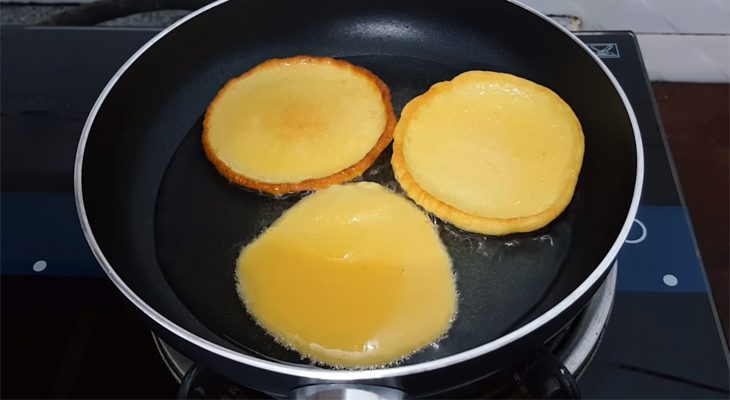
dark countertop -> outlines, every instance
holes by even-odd
[[[730,300],[729,233],[728,195],[729,187],[728,162],[730,126],[730,84],[653,83],[653,87],[683,193],[693,226],[716,305],[726,336],[729,340]]]

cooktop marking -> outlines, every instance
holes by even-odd
[[[47,262],[44,260],[37,260],[32,266],[33,271],[36,272],[41,272],[45,270],[47,266]]]
[[[643,242],[646,238],[647,234],[647,230],[645,225],[638,219],[634,219],[634,223],[638,225],[641,231],[641,233],[638,238],[634,239],[625,239],[625,243],[632,244],[637,244]]]
[[[677,285],[678,281],[677,277],[671,274],[665,274],[662,279],[664,284],[668,286],[673,287]]]

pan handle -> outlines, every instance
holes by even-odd
[[[567,367],[564,366],[562,362],[546,349],[540,348],[536,353],[536,362],[524,373],[515,373],[513,379],[522,392],[532,398],[549,399],[581,399],[581,394],[575,378]]]
[[[355,384],[319,384],[300,387],[291,391],[289,397],[293,399],[310,400],[317,400],[321,399],[334,400],[350,400],[354,399],[373,400],[400,400],[405,397],[405,393],[397,389],[382,386]]]

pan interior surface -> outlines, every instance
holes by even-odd
[[[219,176],[204,156],[200,139],[200,123],[196,123],[178,148],[163,178],[158,198],[155,223],[157,256],[166,277],[180,298],[203,323],[249,352],[287,363],[309,363],[296,353],[286,349],[265,333],[245,311],[236,291],[234,278],[236,259],[242,247],[249,243],[303,196],[299,194],[282,199],[238,188]],[[504,237],[489,237],[464,232],[434,217],[442,240],[453,261],[460,301],[458,307],[458,316],[445,339],[405,360],[404,364],[416,363],[458,353],[495,339],[513,329],[539,302],[559,274],[571,244],[573,211],[569,211],[547,228],[529,234]],[[394,56],[362,56],[345,58],[351,63],[365,67],[383,79],[392,90],[398,112],[413,93],[409,90],[420,85],[424,89],[439,81],[449,79],[460,72],[458,68],[430,61]],[[389,148],[364,175],[361,179],[379,183],[405,195],[398,185],[390,166],[391,152]],[[419,65],[418,74],[412,74],[412,65]]]
[[[583,125],[586,141],[584,164],[573,201],[559,218],[537,232],[501,237],[491,237],[463,232],[436,219],[440,235],[453,261],[460,298],[457,317],[446,339],[408,358],[403,364],[414,364],[453,355],[492,341],[540,316],[578,287],[604,258],[625,221],[634,190],[636,155],[631,122],[618,93],[596,62],[568,37],[536,16],[509,2],[403,3],[374,2],[322,3],[323,9],[297,3],[253,3],[232,1],[214,8],[175,29],[145,52],[119,79],[96,116],[85,152],[82,184],[87,215],[99,247],[120,278],[144,301],[180,326],[215,343],[243,353],[283,363],[311,365],[297,354],[282,347],[260,328],[246,312],[237,295],[234,276],[235,262],[240,250],[304,195],[275,198],[242,189],[227,182],[206,159],[201,145],[202,115],[219,88],[229,79],[268,58],[308,54],[338,57],[373,71],[391,88],[396,115],[405,103],[439,81],[448,80],[464,71],[479,69],[513,73],[551,88],[570,104]],[[361,179],[381,183],[400,193],[390,167],[391,149],[387,149]],[[514,30],[521,24],[531,29]]]

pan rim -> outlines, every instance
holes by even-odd
[[[84,125],[77,149],[74,168],[74,192],[77,211],[84,235],[97,261],[110,279],[125,296],[131,302],[154,322],[180,338],[214,354],[245,365],[291,376],[330,381],[354,381],[382,379],[420,373],[443,368],[479,357],[503,347],[527,335],[548,323],[571,306],[595,285],[611,266],[628,235],[637,213],[643,185],[644,173],[644,163],[643,144],[637,120],[632,107],[624,91],[610,70],[582,41],[564,27],[531,7],[514,0],[504,0],[539,17],[560,30],[591,56],[611,82],[619,95],[629,116],[632,127],[636,149],[636,174],[633,195],[627,216],[616,239],[603,259],[589,276],[571,293],[546,312],[525,325],[494,340],[457,354],[412,365],[366,370],[333,370],[287,365],[250,356],[229,349],[202,338],[174,323],[145,302],[120,277],[108,261],[97,243],[89,223],[84,204],[82,181],[83,160],[87,141],[95,118],[109,93],[127,69],[153,45],[177,27],[203,13],[230,0],[217,0],[185,16],[161,31],[147,42],[130,57],[111,78],[96,100]]]

